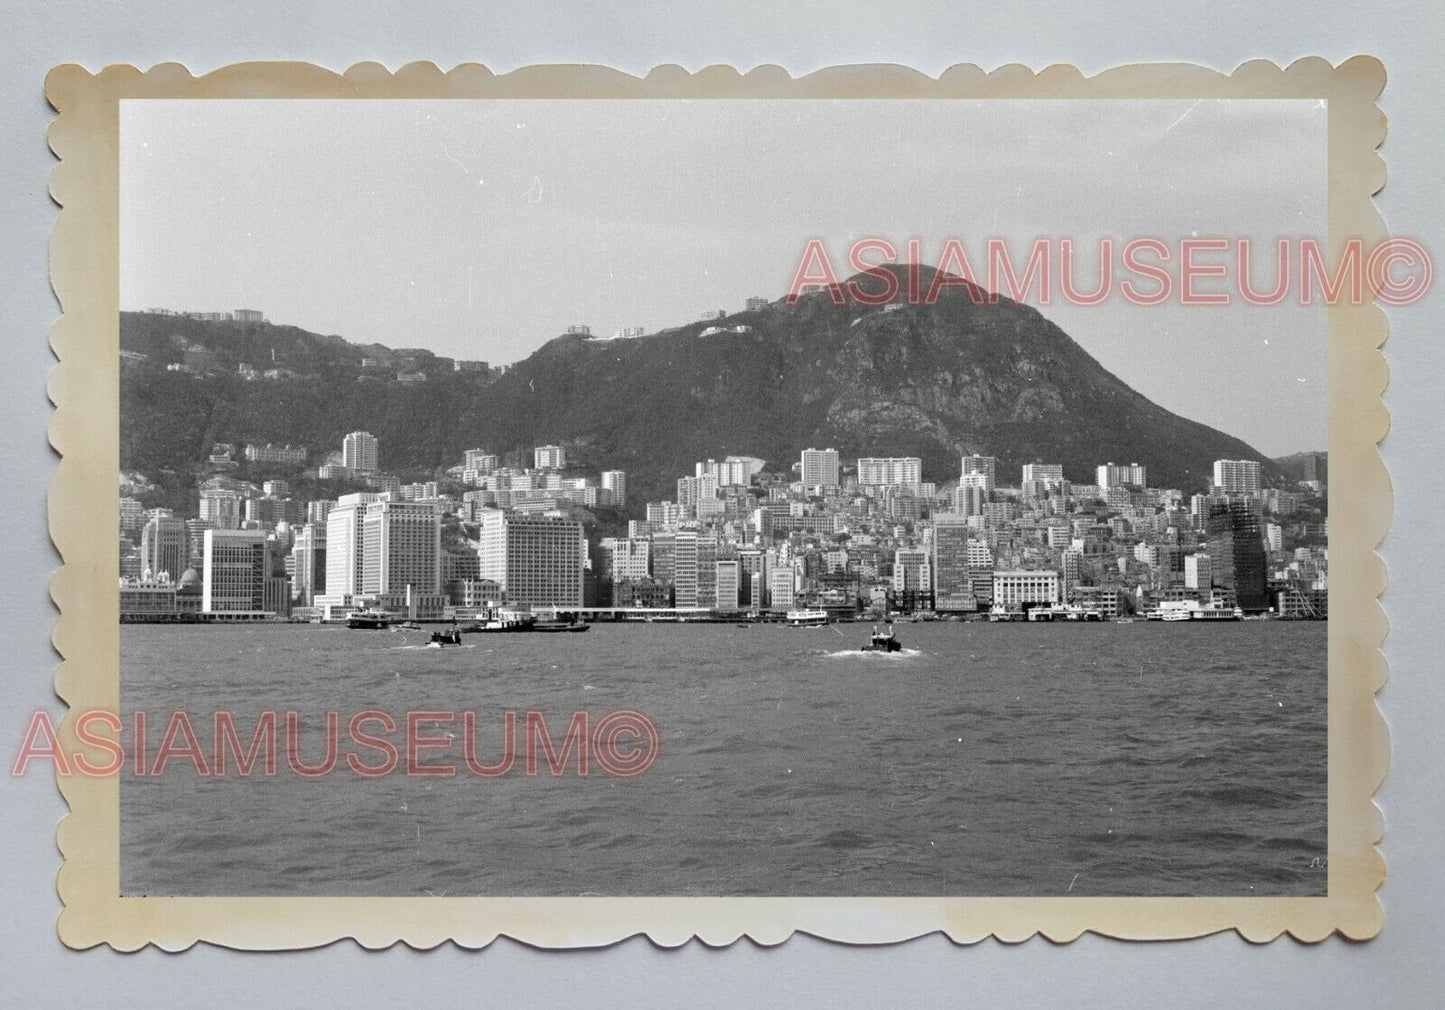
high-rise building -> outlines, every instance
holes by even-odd
[[[305,606],[312,606],[316,597],[326,593],[326,530],[324,525],[308,523],[298,529],[292,549],[292,593]]]
[[[202,575],[202,612],[215,614],[256,615],[266,611],[266,584],[271,575],[267,541],[264,532],[248,530],[208,529],[204,533]]]
[[[961,480],[972,475],[982,475],[982,485],[986,492],[992,492],[996,484],[997,458],[992,456],[972,455],[961,456]]]
[[[1210,510],[1207,523],[1210,565],[1213,585],[1234,591],[1237,606],[1246,611],[1262,612],[1268,608],[1269,602],[1266,588],[1267,562],[1259,514],[1247,501],[1235,501],[1214,504]]]
[[[1147,486],[1147,468],[1139,463],[1119,464],[1109,462],[1096,467],[1096,484],[1101,490],[1134,487],[1142,488]]]
[[[326,522],[325,595],[328,601],[337,606],[350,606],[353,597],[361,593],[363,550],[363,534],[362,521],[366,508],[378,499],[378,495],[371,492],[360,492],[341,496],[327,514]]]
[[[1259,462],[1254,460],[1233,460],[1221,459],[1213,462],[1213,487],[1217,492],[1228,494],[1259,495],[1261,488],[1261,467]]]
[[[583,573],[586,548],[581,522],[551,516],[483,510],[478,514],[481,527],[479,553],[481,578],[495,581],[511,603],[521,606],[581,608],[583,599]]]
[[[342,447],[342,465],[356,473],[363,474],[373,474],[379,469],[379,443],[377,438],[367,432],[356,431],[344,436]]]
[[[956,513],[939,513],[934,516],[932,549],[930,561],[934,592],[934,609],[942,611],[958,611],[974,609],[975,603],[973,595],[968,561],[970,528],[967,516]]]
[[[857,478],[860,486],[917,486],[922,482],[921,473],[921,459],[917,457],[866,457],[857,459]]]
[[[672,576],[675,606],[681,608],[692,608],[700,606],[699,600],[700,596],[698,580],[698,535],[696,529],[678,530],[673,539],[672,560]]]
[[[612,505],[616,508],[626,508],[626,472],[621,470],[608,470],[601,473],[601,488],[610,491],[612,495]]]
[[[362,555],[360,589],[361,594],[405,598],[407,594],[435,595],[440,592],[440,560],[441,548],[439,515],[431,504],[406,501],[379,500],[367,504],[362,519]]]
[[[930,553],[922,547],[901,547],[895,550],[893,564],[892,587],[897,605],[903,610],[912,610],[927,606],[930,602],[932,582]]]
[[[796,571],[792,564],[780,564],[771,570],[768,577],[769,597],[769,607],[777,611],[792,609],[796,601]]]
[[[838,486],[840,467],[839,453],[835,448],[823,449],[807,448],[801,453],[800,466],[801,483],[806,487],[829,486]]]
[[[150,572],[150,578],[157,578],[165,572],[174,583],[178,581],[189,565],[189,535],[185,521],[175,517],[154,517],[147,522],[142,531],[140,552],[142,569]]]
[[[1211,560],[1208,553],[1198,552],[1184,556],[1184,584],[1187,589],[1208,591],[1212,586]]]
[[[557,445],[547,445],[534,448],[534,469],[543,470],[550,469],[561,470],[566,468],[566,455],[564,447]]]
[[[1060,485],[1064,482],[1062,464],[1030,463],[1022,466],[1022,482],[1026,484],[1032,481],[1041,481],[1051,484]]]
[[[715,609],[724,612],[737,610],[740,598],[740,566],[738,561],[733,559],[715,561]]]
[[[229,530],[240,528],[242,513],[242,500],[239,494],[233,491],[220,489],[208,489],[200,492],[198,517],[202,520],[209,522],[214,529]]]

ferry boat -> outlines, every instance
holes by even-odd
[[[786,615],[787,624],[791,627],[805,627],[809,628],[825,626],[828,622],[828,616],[827,611],[820,609],[797,609],[788,611]]]
[[[890,624],[885,631],[881,632],[874,626],[869,643],[860,651],[869,652],[875,652],[894,653],[902,650],[902,645],[898,640],[893,629]]]
[[[366,607],[348,612],[346,619],[347,627],[353,629],[377,630],[390,628],[392,621],[391,615],[385,611]]]
[[[586,632],[591,628],[588,624],[576,619],[568,619],[558,618],[536,620],[532,623],[529,630],[536,632],[547,632],[551,633],[564,632]]]

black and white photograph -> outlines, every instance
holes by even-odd
[[[1327,635],[1330,568],[1326,321],[1330,296],[1325,101],[521,100],[122,101],[119,114],[119,358],[120,883],[122,896],[1323,896],[1327,890]]]

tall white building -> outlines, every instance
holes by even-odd
[[[539,470],[550,469],[562,470],[566,468],[566,456],[565,449],[558,445],[547,445],[534,448],[534,468]]]
[[[1223,494],[1259,495],[1261,488],[1261,467],[1259,461],[1249,460],[1233,460],[1221,459],[1213,462],[1213,487]]]
[[[819,450],[814,448],[807,448],[801,453],[800,468],[801,482],[805,487],[826,486],[839,486],[840,459],[838,451],[832,448]]]
[[[583,602],[583,572],[586,546],[580,522],[551,516],[485,510],[480,513],[480,578],[495,581],[511,603],[519,606],[579,608]]]
[[[626,472],[621,470],[609,470],[601,472],[601,488],[612,493],[612,505],[617,508],[624,508],[626,504]]]
[[[407,594],[435,595],[440,592],[440,560],[441,548],[439,515],[431,504],[407,501],[377,500],[366,505],[362,520],[360,591],[363,595],[405,598]]]
[[[1096,484],[1101,490],[1117,489],[1130,486],[1147,487],[1147,468],[1139,463],[1119,464],[1109,462],[1096,467]]]
[[[1063,469],[1061,464],[1030,463],[1022,466],[1022,482],[1026,484],[1031,481],[1042,481],[1052,484],[1063,484]]]
[[[961,479],[974,475],[982,476],[982,485],[986,492],[993,492],[996,481],[997,457],[977,455],[966,455],[961,458]]]
[[[342,445],[342,465],[356,473],[365,474],[375,473],[379,467],[379,444],[377,439],[368,432],[356,431],[345,436]]]
[[[375,492],[364,492],[341,496],[327,514],[326,525],[325,593],[324,601],[338,607],[350,607],[353,597],[361,593],[361,578],[363,555],[363,537],[362,520],[367,507],[380,498]],[[323,598],[317,597],[317,605],[323,605]]]
[[[857,477],[859,485],[868,486],[917,486],[922,482],[921,473],[921,459],[917,457],[869,457],[857,459]]]

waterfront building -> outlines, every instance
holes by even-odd
[[[1269,605],[1266,583],[1267,561],[1258,512],[1247,502],[1237,500],[1213,505],[1209,513],[1207,527],[1212,581],[1215,586],[1232,591],[1239,607],[1246,611],[1263,612]]]
[[[801,453],[800,464],[800,478],[803,485],[808,488],[821,486],[830,487],[839,485],[840,462],[838,450],[830,448],[823,449],[807,448]]]
[[[796,601],[796,574],[792,565],[779,565],[770,572],[768,579],[770,608],[775,611],[785,611],[793,608]]]
[[[189,566],[189,534],[185,521],[178,518],[158,516],[149,520],[142,530],[140,550],[140,564],[143,571],[149,572],[152,578],[158,578],[163,574],[176,581]]]
[[[1054,604],[1062,601],[1060,572],[1048,570],[1016,570],[1012,571],[994,571],[993,576],[993,606],[1016,610],[1039,604]]]
[[[312,606],[317,597],[326,593],[326,528],[323,524],[307,523],[298,530],[292,548],[292,593],[302,606]]]
[[[1212,586],[1212,576],[1210,555],[1202,551],[1187,555],[1184,559],[1184,584],[1187,589],[1208,591]]]
[[[513,605],[581,608],[583,597],[583,574],[586,546],[580,522],[553,516],[484,510],[478,515],[481,527],[479,555],[481,577],[496,582]]]
[[[415,594],[434,595],[440,593],[440,521],[436,511],[430,504],[382,499],[367,504],[362,519],[362,539],[360,592],[365,595],[404,597],[410,591]]]
[[[929,552],[921,547],[900,547],[894,551],[892,582],[892,588],[896,602],[901,609],[908,610],[924,608],[930,605],[933,579]]]
[[[736,559],[715,561],[715,594],[716,600],[715,609],[722,612],[735,611],[739,606],[741,590],[740,579],[740,565]]]
[[[361,492],[341,496],[329,512],[326,519],[325,600],[318,594],[314,604],[319,606],[328,604],[337,607],[351,607],[354,597],[361,592],[363,552],[363,535],[362,520],[367,507],[380,497],[373,492]]]
[[[934,516],[930,564],[933,581],[934,610],[943,611],[962,611],[975,609],[969,569],[969,547],[970,527],[967,516],[957,513],[941,513]]]
[[[227,529],[209,529],[204,532],[202,578],[202,612],[240,618],[274,614],[275,610],[266,611],[267,595],[266,583],[271,574],[269,552],[265,535],[262,531]]]

